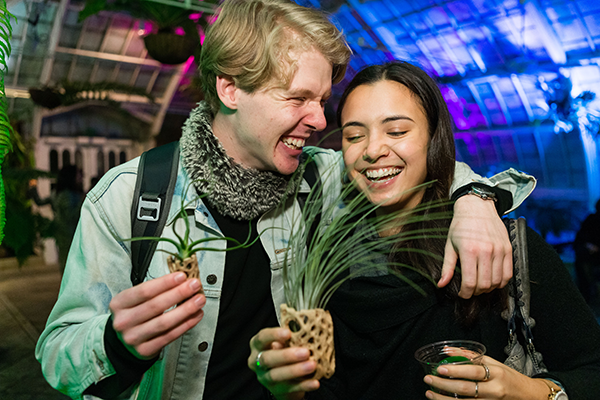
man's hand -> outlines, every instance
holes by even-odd
[[[461,289],[458,296],[466,299],[470,298],[473,294],[478,295],[506,285],[512,276],[512,249],[506,227],[498,215],[493,201],[483,200],[477,196],[467,195],[459,198],[454,205],[454,216],[452,220],[446,245],[441,279],[438,283],[438,287],[444,287],[451,281],[458,258],[460,259],[462,278]]]
[[[148,281],[123,291],[114,297],[109,305],[113,319],[113,327],[122,343],[137,357],[141,359],[150,359],[154,357],[167,345],[197,324],[203,317],[202,309],[206,302],[205,296],[199,292],[202,286],[198,279],[187,280],[184,272],[177,272]],[[164,311],[177,305],[178,306],[168,312]]]
[[[318,389],[320,385],[318,380],[306,378],[308,374],[313,374],[317,366],[314,361],[309,360],[309,350],[298,347],[285,347],[291,336],[290,330],[285,328],[267,328],[262,330],[250,340],[251,353],[248,359],[248,367],[255,372],[260,383],[264,385],[278,400],[299,400],[304,398],[305,392]],[[260,366],[257,365],[257,358],[260,353]]]

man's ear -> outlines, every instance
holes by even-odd
[[[220,100],[224,106],[231,110],[237,109],[237,88],[235,83],[231,77],[227,76],[217,76],[216,81],[216,87],[218,96]]]

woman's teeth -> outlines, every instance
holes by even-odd
[[[305,140],[303,139],[293,138],[287,137],[282,139],[282,142],[288,147],[292,149],[299,150],[303,148],[305,144]]]
[[[397,167],[392,167],[390,168],[382,168],[375,170],[368,170],[364,173],[367,178],[371,181],[375,181],[379,182],[386,181],[393,178],[401,172],[402,172],[402,169]]]

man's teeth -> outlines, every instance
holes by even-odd
[[[403,169],[396,167],[392,167],[390,168],[382,168],[375,170],[369,170],[365,171],[365,174],[368,179],[372,181],[379,181],[377,182],[385,181],[391,179],[400,173]]]
[[[292,149],[301,149],[303,148],[305,144],[305,140],[303,139],[293,138],[287,137],[282,139],[282,142],[288,147]]]

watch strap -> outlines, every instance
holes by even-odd
[[[513,197],[511,192],[498,187],[494,187],[478,182],[472,182],[457,189],[451,196],[451,201],[456,202],[460,197],[474,193],[470,192],[475,188],[480,188],[483,190],[494,193],[496,199],[495,206],[498,213],[501,217],[513,206]]]

